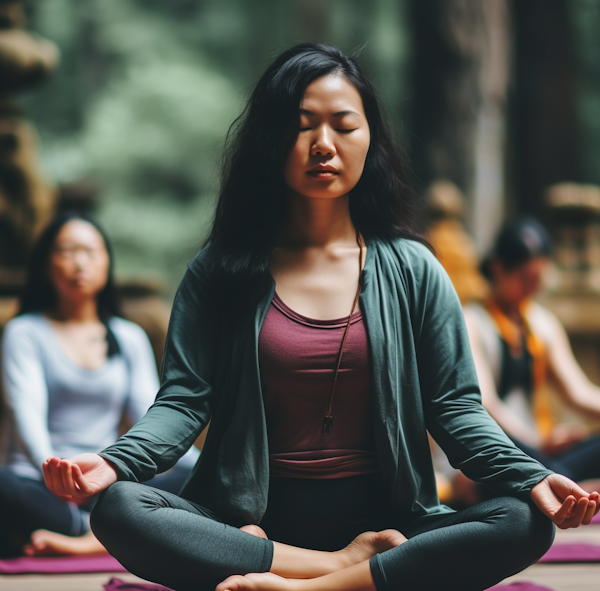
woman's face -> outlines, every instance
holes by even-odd
[[[497,295],[504,301],[509,304],[516,306],[539,291],[542,284],[543,275],[548,263],[548,259],[544,257],[536,257],[512,269],[506,270],[500,262],[496,261],[492,261],[492,271],[494,290]]]
[[[331,74],[317,79],[307,87],[300,105],[300,127],[296,141],[285,162],[284,175],[286,184],[293,193],[312,198],[335,198],[348,194],[356,185],[361,177],[370,143],[370,131],[359,92],[347,78],[339,74]]]
[[[72,220],[65,224],[58,233],[49,260],[49,266],[48,271],[50,279],[55,288],[59,298],[66,298],[70,300],[96,296],[104,287],[107,281],[110,262],[108,253],[103,238],[93,225],[83,220]]]

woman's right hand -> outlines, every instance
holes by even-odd
[[[59,497],[78,502],[82,501],[104,490],[117,481],[117,473],[112,464],[97,454],[83,453],[68,459],[53,457],[46,460],[43,465],[44,476],[47,488]]]

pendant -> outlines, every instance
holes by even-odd
[[[334,418],[330,415],[324,417],[322,429],[322,434],[327,433],[329,433],[332,427],[333,419]]]

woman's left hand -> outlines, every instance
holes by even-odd
[[[600,509],[600,492],[587,493],[574,482],[568,478],[559,474],[553,474],[548,476],[531,489],[531,497],[536,506],[561,529],[567,529],[589,524],[592,518]]]

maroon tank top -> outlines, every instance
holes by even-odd
[[[333,427],[329,433],[322,434],[323,419],[328,406],[335,366],[347,318],[331,320],[317,320],[304,317],[287,307],[276,294],[265,318],[259,337],[259,359],[261,380],[265,404],[269,443],[271,476],[322,479],[339,478],[377,472],[370,399],[370,362],[367,335],[361,311],[353,313],[337,382],[333,404]]]

